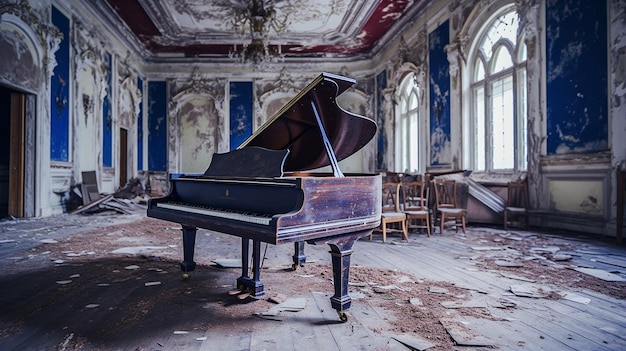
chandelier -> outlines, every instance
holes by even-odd
[[[287,24],[287,17],[286,15],[281,18],[277,18],[277,12],[272,3],[272,0],[253,0],[245,6],[233,9],[234,15],[233,20],[233,25],[238,34],[240,34],[242,41],[240,45],[235,44],[229,56],[236,59],[242,63],[248,63],[257,66],[262,66],[268,63],[282,62],[284,57],[282,53],[280,44],[274,45],[270,45],[270,34],[277,34],[283,31]]]

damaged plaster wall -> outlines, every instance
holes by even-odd
[[[207,168],[214,152],[222,153],[229,151],[228,136],[229,126],[227,122],[224,98],[225,81],[219,79],[213,80],[204,77],[196,67],[190,77],[185,80],[172,80],[170,84],[170,90],[173,94],[169,104],[169,140],[168,145],[169,171],[175,173],[203,173]]]
[[[611,139],[613,146],[613,152],[612,163],[615,168],[621,170],[626,171],[626,138],[623,136],[626,135],[626,100],[626,2],[618,0],[612,0],[610,4],[610,16],[609,20],[610,30],[610,75],[612,84],[611,89],[610,105],[612,118]]]
[[[89,59],[81,55],[75,59],[77,69],[76,74],[76,96],[74,100],[76,105],[74,123],[74,153],[73,158],[74,162],[76,182],[81,184],[82,180],[82,172],[99,170],[99,157],[92,157],[99,154],[102,143],[100,134],[98,132],[101,125],[101,119],[97,111],[100,111],[101,105],[100,93],[101,86],[97,84],[101,75],[100,63]]]

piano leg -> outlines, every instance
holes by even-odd
[[[248,292],[255,297],[259,297],[264,295],[264,286],[260,279],[260,241],[256,240],[252,240],[253,244],[252,256],[253,260],[252,264],[253,274],[252,279],[249,275],[249,239],[245,238],[242,238],[242,275],[237,280],[237,286],[240,290]]]
[[[351,306],[351,299],[348,293],[350,259],[353,251],[352,247],[355,241],[362,237],[367,236],[373,231],[369,230],[361,231],[348,234],[333,238],[328,238],[317,241],[313,240],[308,243],[317,244],[324,243],[329,244],[333,270],[334,294],[330,299],[332,308],[337,311],[342,322],[346,322],[348,318],[346,311]]]
[[[294,245],[294,255],[292,256],[293,262],[292,269],[296,271],[297,267],[302,266],[306,263],[306,256],[304,252],[304,242],[295,242]]]
[[[183,277],[188,279],[190,272],[195,270],[196,264],[193,259],[194,258],[195,244],[197,228],[192,226],[182,225],[183,242],[184,256],[184,260],[180,263],[181,269],[183,272]]]

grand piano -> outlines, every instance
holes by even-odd
[[[166,196],[149,200],[147,212],[148,216],[182,224],[183,256],[180,266],[186,278],[195,268],[194,256],[197,227],[242,237],[242,274],[237,280],[237,288],[257,297],[264,295],[264,286],[260,279],[261,243],[278,244],[293,243],[296,252],[293,257],[294,269],[305,261],[304,244],[329,244],[333,270],[334,294],[329,300],[342,321],[346,321],[351,301],[348,291],[350,258],[354,241],[369,234],[380,224],[381,204],[381,176],[376,174],[342,174],[338,162],[357,152],[371,140],[378,128],[373,120],[343,110],[336,102],[336,98],[356,82],[351,78],[329,73],[322,73],[235,150],[225,153],[215,153],[205,174],[189,174],[170,179],[170,190]],[[329,165],[332,172],[310,172]],[[250,256],[250,242],[253,250]]]

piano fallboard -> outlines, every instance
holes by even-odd
[[[172,180],[170,193],[166,197],[149,200],[147,216],[273,244],[281,244],[290,242],[314,240],[377,227],[380,223],[381,179],[379,175],[364,175],[348,176],[340,178],[322,175],[311,175],[301,176],[288,174],[284,177],[269,179],[250,179],[228,180],[200,177],[185,177]]]

